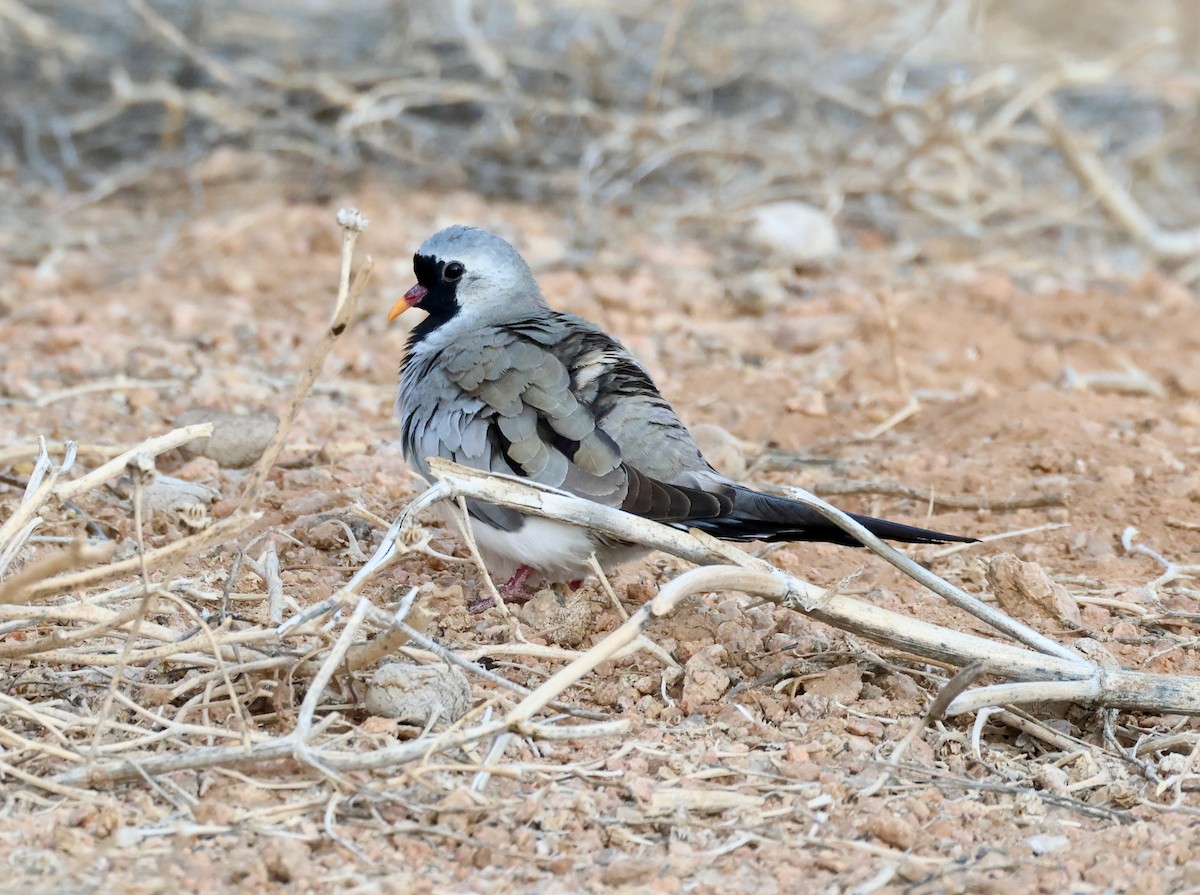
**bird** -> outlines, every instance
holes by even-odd
[[[480,470],[521,478],[678,528],[694,528],[728,541],[816,541],[860,547],[855,539],[803,503],[744,486],[714,469],[642,364],[618,340],[584,318],[550,308],[528,264],[506,240],[483,229],[456,224],[433,234],[419,247],[412,262],[417,282],[389,310],[389,323],[413,307],[426,313],[408,336],[396,400],[402,451],[408,464],[427,481],[432,481],[426,458],[437,456]],[[510,595],[521,591],[529,580],[577,585],[587,576],[593,553],[602,567],[612,568],[646,549],[583,528],[471,499],[467,505],[472,534],[485,565]],[[910,543],[974,542],[975,538],[943,533],[852,513],[851,517],[881,538]]]

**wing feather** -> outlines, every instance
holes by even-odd
[[[557,313],[548,320],[538,319],[485,329],[442,349],[438,361],[424,366],[422,382],[402,380],[401,397],[405,453],[424,470],[423,457],[436,454],[482,469],[518,475],[653,519],[675,523],[727,513],[732,505],[731,484],[713,472],[644,369],[616,341],[580,319]],[[472,514],[509,530],[518,514],[492,507],[471,506]]]

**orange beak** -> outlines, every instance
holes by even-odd
[[[423,301],[429,291],[418,283],[407,291],[402,298],[395,303],[390,310],[387,318],[390,323],[410,308],[418,305]]]

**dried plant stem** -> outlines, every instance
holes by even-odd
[[[500,590],[496,585],[482,558],[471,526],[469,513],[465,500],[460,498],[455,502],[458,512],[453,514],[457,526],[492,600],[504,618],[511,619],[512,615]]]
[[[117,613],[103,607],[86,603],[78,603],[66,605],[46,606],[0,606],[0,619],[25,623],[30,625],[44,623],[79,623],[100,625],[111,622],[117,617]],[[148,621],[143,627],[142,632],[144,636],[164,642],[174,642],[178,640],[178,632],[170,628],[153,623]]]
[[[211,436],[213,429],[211,423],[201,423],[175,429],[162,435],[147,439],[138,445],[123,452],[80,478],[60,484],[55,490],[54,496],[60,500],[71,499],[87,492],[120,475],[135,456],[142,455],[154,457],[200,438]]]
[[[64,634],[59,632],[37,641],[6,645],[0,648],[0,658],[10,658],[36,656],[41,663],[100,667],[116,665],[121,661],[119,653],[65,649],[69,644],[86,642],[123,626],[136,616],[136,606],[110,620],[80,631]],[[128,664],[142,664],[150,661],[170,659],[177,663],[210,666],[216,664],[210,654],[195,651],[209,644],[202,631],[185,639],[160,646],[134,650],[128,657]],[[272,644],[275,640],[271,629],[249,629],[242,631],[220,633],[220,641],[223,659],[238,661],[232,649],[256,643]],[[251,651],[250,656],[261,658],[261,654]]]
[[[131,9],[143,19],[149,27],[165,41],[199,67],[203,69],[219,83],[230,88],[238,88],[242,80],[237,70],[230,68],[193,44],[185,35],[168,20],[142,0],[125,0]]]
[[[253,505],[280,453],[298,414],[325,362],[334,344],[344,331],[354,313],[360,296],[369,281],[373,268],[373,261],[369,256],[352,281],[351,274],[354,247],[359,235],[366,226],[366,219],[355,210],[340,212],[339,219],[343,233],[340,275],[336,305],[329,325],[313,348],[304,371],[295,383],[290,401],[270,442],[255,467],[243,494],[239,509],[244,510]]]
[[[562,520],[659,549],[697,563],[730,562],[789,580],[798,593],[806,589],[816,594],[824,591],[786,575],[764,561],[751,559],[744,552],[711,538],[699,538],[696,531],[684,532],[646,520],[512,478],[490,475],[436,458],[429,458],[430,469],[440,482],[411,504],[405,515],[411,517],[414,511],[451,494],[483,500]],[[887,545],[835,507],[799,489],[786,489],[789,496],[807,503],[894,566],[954,604],[1017,640],[1044,652],[1073,662],[1084,663],[1074,652],[949,584]]]
[[[132,475],[134,486],[133,508],[134,512],[134,532],[137,543],[142,589],[142,595],[135,608],[132,623],[109,681],[105,696],[97,713],[97,723],[92,732],[89,758],[94,759],[101,744],[103,734],[110,718],[110,713],[130,655],[138,638],[141,627],[156,595],[156,591],[151,585],[144,541],[144,485],[155,473],[153,459],[141,455],[130,460],[129,469]]]
[[[224,541],[257,521],[262,515],[257,513],[240,512],[215,523],[196,534],[148,552],[143,556],[147,566],[152,568],[197,552]],[[45,579],[28,585],[21,594],[20,599],[31,602],[69,591],[77,590],[97,585],[113,579],[136,573],[141,569],[143,557],[135,557],[97,568],[62,576]]]
[[[249,746],[208,747],[177,754],[130,757],[103,761],[58,774],[43,782],[55,786],[97,786],[186,770],[257,763],[293,757],[295,753],[295,739],[289,735]],[[365,753],[321,749],[318,758],[324,768],[346,771],[392,768],[424,759],[431,753],[448,751],[505,732],[508,726],[503,719],[462,730],[436,736],[433,741],[423,738],[396,746]],[[572,739],[618,735],[628,731],[629,723],[623,719],[598,724],[562,726],[529,725],[532,734],[550,739]]]
[[[877,779],[859,792],[859,797],[867,797],[878,793],[887,783],[912,744],[930,724],[943,717],[954,699],[986,672],[985,664],[981,662],[972,662],[964,667],[949,681],[944,685],[923,715],[913,724],[908,732],[900,742],[896,744],[881,773]]]
[[[57,478],[69,471],[75,460],[75,446],[73,442],[66,442],[64,461],[56,466],[51,462],[45,440],[41,438],[39,442],[39,455],[22,499],[15,512],[0,527],[0,552],[10,558],[23,539],[32,534],[33,526],[27,524],[54,489]]]
[[[36,582],[48,579],[61,572],[81,566],[110,559],[115,549],[115,544],[109,543],[98,546],[89,545],[77,539],[67,548],[28,565],[17,574],[0,584],[0,605],[24,603],[27,597],[26,589]]]
[[[510,722],[519,730],[548,702],[589,671],[635,640],[653,618],[671,611],[686,596],[708,590],[737,590],[762,596],[823,621],[924,658],[960,666],[982,661],[988,673],[1014,678],[1016,682],[972,691],[956,698],[946,712],[954,715],[983,704],[1041,699],[1063,699],[1105,706],[1200,714],[1200,679],[1181,676],[1150,675],[1101,669],[1087,659],[953,587],[883,544],[839,511],[811,495],[793,492],[904,572],[1010,636],[1043,652],[1037,652],[940,627],[809,585],[739,551],[635,517],[507,477],[492,476],[431,457],[430,468],[439,481],[405,512],[410,526],[413,512],[435,501],[468,497],[591,528],[702,562],[727,561],[736,553],[736,565],[692,570],[667,583],[660,593],[614,632],[539,687],[510,714]]]
[[[1186,261],[1200,255],[1200,228],[1183,231],[1164,231],[1137,202],[1131,193],[1110,174],[1099,157],[1084,146],[1066,126],[1055,102],[1049,95],[1042,95],[1032,105],[1039,120],[1051,135],[1063,156],[1082,183],[1095,194],[1101,204],[1122,228],[1161,258]]]
[[[1083,665],[1086,661],[1073,651],[943,580],[904,554],[884,542],[842,511],[803,489],[792,487],[783,490],[789,497],[806,504],[850,534],[866,547],[906,575],[934,592],[952,604],[1017,641],[1041,652]]]

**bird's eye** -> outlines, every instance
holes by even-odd
[[[443,278],[447,281],[455,281],[461,278],[465,272],[465,268],[463,264],[459,262],[451,262],[444,267]]]

